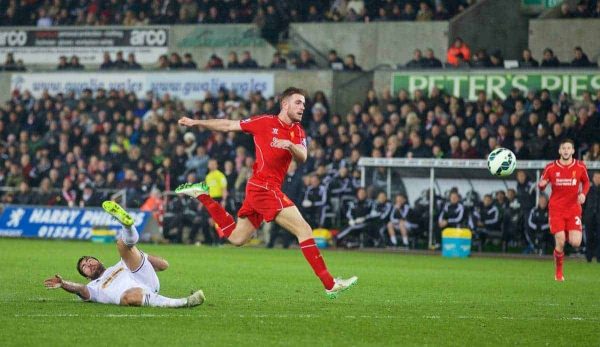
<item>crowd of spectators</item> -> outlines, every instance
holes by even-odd
[[[355,55],[350,54],[340,57],[335,49],[328,50],[326,65],[318,63],[308,50],[304,49],[296,55],[291,54],[286,57],[279,52],[274,52],[271,63],[263,66],[254,59],[250,51],[242,51],[241,56],[235,51],[228,52],[226,60],[216,54],[212,54],[203,65],[199,65],[190,53],[184,53],[183,56],[176,52],[160,56],[153,69],[158,70],[216,70],[229,69],[233,70],[254,69],[283,69],[292,70],[331,69],[341,71],[363,71],[362,67],[357,63]],[[492,68],[505,69],[504,60],[500,51],[496,51],[490,55],[483,49],[478,50],[475,54],[471,54],[469,47],[459,39],[447,52],[445,62],[439,59],[431,48],[427,48],[424,55],[421,49],[414,49],[413,58],[403,65],[398,65],[399,68],[413,69],[472,68]],[[521,59],[517,62],[519,68],[597,68],[597,63],[591,61],[581,47],[577,46],[573,50],[573,56],[570,62],[560,62],[552,50],[547,47],[543,52],[543,56],[540,62],[533,57],[531,50],[527,49],[523,50]],[[104,53],[99,70],[140,70],[144,68],[138,63],[134,53],[128,53],[126,60],[123,51],[119,51],[114,54],[114,59],[108,51]],[[86,68],[80,63],[78,55],[74,55],[69,58],[61,55],[57,66],[57,70],[82,70]],[[9,53],[3,66],[4,71],[26,71],[22,61],[15,62],[13,55]]]
[[[184,115],[202,118],[221,118],[242,119],[254,114],[278,112],[278,99],[254,93],[244,99],[233,91],[222,90],[194,103],[193,107],[186,109],[182,103],[165,95],[158,97],[149,91],[143,99],[123,90],[85,90],[80,96],[70,93],[33,98],[28,91],[16,92],[0,109],[0,186],[9,186],[19,190],[3,194],[1,201],[7,203],[79,206],[96,206],[114,190],[127,190],[128,207],[140,207],[158,193],[173,190],[179,183],[203,180],[209,170],[209,158],[214,159],[218,169],[223,172],[228,182],[224,202],[234,210],[243,200],[245,181],[251,173],[253,144],[249,136],[239,133],[222,134],[205,131],[190,132],[176,125],[177,119]],[[393,95],[386,89],[378,95],[373,89],[345,115],[332,110],[324,93],[318,92],[311,96],[303,120],[308,139],[309,158],[307,163],[290,171],[291,199],[304,209],[311,225],[338,228],[345,226],[352,217],[350,211],[359,187],[361,173],[358,167],[359,157],[458,158],[485,158],[490,151],[500,146],[512,149],[519,159],[555,159],[559,141],[566,137],[575,139],[580,157],[589,160],[600,160],[600,92],[584,92],[582,100],[574,101],[565,92],[554,98],[547,90],[524,93],[514,88],[506,99],[489,99],[483,90],[472,103],[434,89],[429,94],[418,90],[411,96],[404,89]],[[385,170],[372,170],[365,179],[369,186],[367,198],[374,198],[386,188]],[[208,224],[207,220],[197,220],[199,230]],[[202,210],[200,205],[189,207]]]
[[[505,68],[504,56],[500,50],[495,50],[491,55],[484,49],[479,49],[473,54],[469,46],[460,38],[456,38],[451,46],[447,50],[445,66],[449,68]],[[542,53],[542,58],[540,62],[533,57],[530,49],[524,49],[521,56],[517,63],[519,68],[583,68],[598,67],[597,63],[590,61],[587,55],[580,46],[573,47],[573,54],[570,62],[561,62],[551,48],[546,48]],[[440,68],[444,65],[435,57],[432,49],[427,49],[425,58],[420,49],[416,49],[413,54],[413,58],[404,66],[408,68]]]
[[[0,65],[0,71],[5,71],[9,72],[16,71],[25,71],[27,70],[22,60],[21,59],[15,60],[14,55],[13,53],[7,53],[5,57],[5,59],[4,64]]]
[[[567,19],[572,18],[600,18],[600,3],[596,0],[579,0],[575,6],[571,6],[568,2],[563,2],[560,7],[559,18]]]
[[[286,22],[359,21],[414,21],[447,20],[476,1],[472,0],[336,0],[285,1],[265,0],[187,0],[169,1],[147,0],[116,0],[110,1],[72,0],[19,1],[11,0],[2,0],[0,4],[0,9],[3,14],[0,26],[18,26],[23,25],[45,27],[60,25],[116,25],[185,24],[199,23],[212,24],[235,23],[254,23],[277,30]]]

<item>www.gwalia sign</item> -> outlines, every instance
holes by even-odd
[[[395,96],[402,89],[407,90],[411,96],[415,90],[429,91],[435,86],[449,94],[475,101],[478,91],[482,90],[486,91],[488,97],[496,96],[503,98],[509,95],[512,88],[517,88],[524,91],[547,89],[554,95],[564,91],[576,99],[580,99],[583,92],[600,90],[600,73],[596,70],[574,70],[568,71],[563,70],[559,71],[527,72],[510,73],[485,71],[471,71],[444,73],[396,73],[392,75],[391,88]]]

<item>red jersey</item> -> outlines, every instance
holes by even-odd
[[[554,214],[571,215],[580,216],[582,211],[581,205],[578,202],[578,196],[580,192],[587,194],[590,187],[589,179],[586,166],[583,161],[574,159],[570,165],[566,166],[562,164],[557,160],[550,163],[546,166],[541,178],[547,180],[552,187],[552,191],[549,203],[549,211]],[[580,191],[580,183],[582,187]]]
[[[253,173],[249,181],[259,185],[272,184],[280,189],[292,158],[292,154],[289,150],[273,147],[272,144],[276,139],[288,140],[295,144],[300,144],[306,148],[306,140],[305,133],[301,125],[296,122],[289,125],[284,123],[275,115],[259,115],[240,121],[240,125],[243,131],[253,135],[255,147],[255,156],[256,160],[253,169]]]

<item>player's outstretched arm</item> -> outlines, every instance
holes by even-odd
[[[60,275],[57,274],[53,277],[49,278],[44,281],[44,286],[49,289],[56,289],[61,288],[66,291],[70,293],[78,295],[81,298],[86,301],[90,299],[90,295],[89,291],[85,285],[73,282],[63,280]]]
[[[196,120],[186,117],[182,117],[178,122],[178,124],[183,126],[192,127],[196,126],[201,127],[214,131],[226,132],[243,131],[240,125],[240,121],[223,119]]]

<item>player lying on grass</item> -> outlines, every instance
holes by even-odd
[[[177,307],[192,307],[202,304],[205,299],[203,292],[199,290],[187,297],[174,299],[165,297],[158,294],[160,286],[156,271],[163,271],[168,267],[168,263],[162,258],[143,253],[136,247],[139,237],[132,217],[116,203],[111,201],[105,201],[102,207],[123,225],[122,230],[117,242],[117,247],[121,260],[113,266],[106,268],[97,258],[90,256],[81,257],[77,263],[77,271],[91,282],[86,285],[64,280],[58,274],[44,281],[44,285],[50,289],[61,288],[70,293],[76,294],[85,301],[128,306]]]
[[[234,245],[241,246],[248,242],[264,220],[268,222],[274,221],[297,237],[303,255],[321,281],[329,298],[333,298],[357,283],[357,276],[346,279],[334,279],[329,272],[312,236],[312,230],[292,201],[281,190],[282,183],[292,159],[301,163],[307,160],[307,150],[305,134],[300,122],[305,108],[305,95],[301,89],[290,87],[283,92],[281,98],[281,112],[277,115],[259,115],[241,121],[222,119],[196,120],[184,117],[179,120],[179,124],[188,127],[198,127],[221,132],[245,132],[251,134],[254,140],[256,161],[253,167],[252,177],[248,180],[245,199],[239,212],[237,221],[217,202],[209,197],[207,183],[185,184],[174,190],[179,194],[185,194],[197,199],[206,207],[210,215],[220,228],[216,228],[222,238],[226,238]]]

